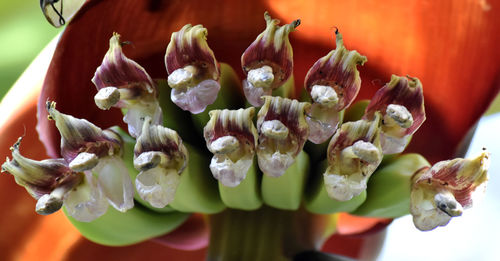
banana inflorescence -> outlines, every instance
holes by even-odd
[[[489,156],[486,152],[474,162],[465,160],[441,163],[430,169],[427,161],[418,154],[400,155],[425,119],[422,86],[417,78],[395,76],[377,92],[372,100],[353,103],[362,84],[357,67],[363,65],[368,59],[357,52],[346,50],[341,34],[336,30],[337,47],[315,63],[307,74],[303,93],[307,102],[298,102],[293,74],[293,55],[288,36],[300,23],[300,19],[282,27],[265,12],[267,28],[244,53],[241,60],[246,79],[242,82],[230,65],[218,62],[206,41],[207,29],[200,25],[187,25],[173,35],[164,57],[169,79],[153,80],[144,68],[123,54],[119,35],[115,33],[110,40],[110,48],[92,80],[98,91],[94,98],[97,106],[105,111],[113,107],[122,109],[128,132],[118,127],[103,130],[89,122],[56,111],[54,102],[47,102],[47,110],[61,134],[61,159],[34,161],[23,157],[19,150],[21,139],[12,146],[12,159],[2,164],[2,170],[10,172],[38,202],[36,207],[39,214],[49,214],[63,208],[71,222],[90,240],[107,245],[128,245],[169,232],[181,225],[192,213],[215,214],[229,208],[247,211],[259,210],[263,205],[282,210],[304,209],[315,214],[346,212],[361,216],[395,218],[410,213],[410,201],[423,229],[431,229],[433,215],[461,214],[459,206],[469,207],[473,202],[462,194],[470,194],[486,180],[484,165]],[[468,176],[467,186],[448,179],[452,174]],[[447,169],[448,165],[460,170],[459,174]],[[430,213],[425,204],[435,206]]]

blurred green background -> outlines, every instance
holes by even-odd
[[[2,0],[0,3],[0,98],[4,95],[26,68],[34,58],[56,34],[62,30],[52,27],[46,20],[40,8],[39,0]]]

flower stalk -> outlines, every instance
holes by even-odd
[[[295,255],[306,250],[317,250],[326,234],[331,233],[331,228],[334,227],[334,220],[326,216],[315,215],[301,209],[296,211],[279,210],[271,207],[263,207],[258,210],[250,212],[230,209],[210,217],[211,238],[206,260],[292,260]]]

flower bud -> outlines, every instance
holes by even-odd
[[[165,63],[168,74],[168,84],[172,88],[171,95],[172,101],[183,110],[187,110],[194,114],[197,114],[204,111],[206,107],[214,102],[220,89],[220,85],[218,81],[220,77],[220,72],[219,65],[215,58],[213,51],[209,48],[206,38],[208,30],[201,25],[194,26],[187,24],[179,31],[172,34],[170,42],[167,47],[165,57]]]
[[[294,31],[296,27],[300,25],[300,20],[296,20],[289,24],[282,26],[278,26],[280,21],[276,19],[272,19],[268,12],[264,12],[264,17],[266,21],[266,28],[245,51],[241,58],[242,67],[244,72],[248,77],[243,83],[243,89],[249,103],[255,106],[261,106],[263,103],[262,96],[271,95],[272,90],[281,86],[291,77],[293,70],[293,51],[288,36],[290,32]]]
[[[390,82],[376,92],[366,110],[364,119],[372,119],[377,111],[382,114],[382,131],[381,142],[384,153],[387,154],[399,153],[403,151],[409,142],[411,135],[415,133],[425,120],[424,100],[422,86],[420,82],[417,78],[408,77],[401,77],[393,75]]]
[[[452,217],[460,216],[464,209],[470,208],[484,193],[487,180],[487,170],[489,166],[489,152],[484,152],[477,157],[472,159],[465,159],[459,158],[451,160],[438,162],[430,168],[424,169],[414,174],[410,200],[410,211],[413,217],[413,221],[416,227],[421,231],[431,230],[439,226],[445,226],[450,221]]]
[[[331,51],[325,56],[319,59],[309,70],[305,79],[305,87],[312,97],[313,103],[310,113],[308,113],[307,120],[311,130],[309,140],[317,144],[322,143],[332,136],[336,131],[340,116],[340,112],[351,104],[359,92],[361,84],[361,80],[357,69],[357,65],[362,65],[367,61],[366,57],[361,55],[356,51],[349,51],[344,47],[342,35],[336,29],[336,49]]]
[[[69,162],[71,166],[78,170],[90,171],[96,175],[98,180],[98,185],[109,202],[112,205],[119,211],[124,212],[133,207],[133,188],[128,171],[122,159],[122,141],[119,135],[111,130],[103,130],[84,119],[79,119],[72,116],[61,113],[55,109],[55,102],[47,102],[46,107],[50,118],[54,120],[61,135],[61,153],[64,159]],[[97,165],[95,162],[95,157],[97,157]]]
[[[255,112],[255,108],[251,107],[246,109],[232,110],[213,110],[209,112],[210,120],[204,128],[204,135],[208,149],[214,154],[210,164],[210,168],[213,176],[225,186],[230,187],[238,186],[242,180],[244,180],[253,162],[257,140],[257,131],[253,123],[253,119]]]
[[[136,189],[140,197],[144,200],[150,203],[153,207],[162,208],[174,200],[177,187],[180,181],[180,175],[186,166],[188,159],[188,152],[177,132],[159,125],[151,125],[151,119],[147,118],[143,126],[142,134],[138,138],[134,150],[134,165],[140,172],[136,179]]]
[[[93,220],[104,214],[107,210],[108,204],[91,172],[85,174],[72,171],[68,166],[64,159],[50,159],[39,161],[32,160],[24,157],[20,154],[19,149],[21,138],[12,146],[12,160],[8,159],[2,166],[2,171],[8,172],[14,176],[17,183],[25,188],[34,198],[38,200],[36,206],[36,212],[43,215],[51,214],[57,211],[64,205],[69,215],[80,221],[88,222]]]
[[[96,154],[98,158],[115,155],[120,155],[121,145],[121,139],[111,131],[104,131],[90,122],[84,119],[79,119],[72,116],[61,113],[56,109],[56,102],[47,102],[46,106],[50,119],[54,120],[57,128],[61,135],[61,154],[66,161],[71,162],[82,152]]]
[[[258,163],[260,168],[265,174],[276,177],[281,176],[294,162],[296,157],[302,149],[306,141],[309,134],[309,128],[306,122],[305,116],[305,112],[311,104],[279,97],[263,96],[264,104],[258,113],[257,128],[259,135],[259,144],[257,148]]]
[[[383,156],[380,144],[380,115],[377,115],[373,121],[361,120],[354,122],[349,122],[342,125],[329,143],[327,152],[328,162],[328,166],[324,174],[324,182],[329,196],[334,199],[341,201],[346,201],[358,195],[366,189],[368,179],[381,162]]]
[[[126,114],[123,119],[128,125],[129,133],[134,137],[139,136],[145,117],[151,117],[156,124],[162,124],[162,112],[157,100],[158,94],[156,85],[143,67],[142,67],[134,61],[126,57],[123,53],[119,34],[114,33],[110,40],[110,47],[103,60],[101,65],[98,67],[92,80],[97,88],[98,92],[94,98],[97,106],[101,109],[107,110],[113,107],[124,108],[128,109]]]

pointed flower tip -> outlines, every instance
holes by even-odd
[[[380,116],[376,116],[373,121],[361,120],[343,124],[329,143],[327,154],[328,158],[328,166],[324,174],[324,183],[329,196],[334,199],[341,201],[346,201],[358,195],[366,189],[368,179],[376,169],[382,160],[383,155],[380,143]]]
[[[122,141],[111,131],[103,130],[85,119],[81,119],[59,112],[55,107],[57,103],[47,101],[46,106],[50,118],[54,120],[57,128],[61,135],[61,154],[68,162],[72,162],[79,154],[84,152],[94,154],[99,158],[114,155],[120,155],[122,145]]]
[[[155,85],[153,81],[144,68],[132,60],[126,57],[123,52],[122,45],[119,34],[115,32],[109,41],[109,48],[103,59],[102,63],[97,69],[92,80],[92,81],[98,90],[106,87],[127,88],[137,88],[135,96],[139,95],[143,92],[152,93],[156,92]]]
[[[255,113],[255,108],[251,107],[246,109],[232,110],[213,110],[209,112],[210,120],[204,128],[204,135],[208,149],[214,154],[210,164],[210,168],[213,176],[225,186],[232,187],[238,186],[244,179],[253,162],[253,158],[255,154],[255,148],[257,141],[257,131],[253,123],[253,117]]]
[[[206,107],[214,102],[220,89],[219,79],[220,73],[219,65],[212,50],[209,47],[206,38],[208,33],[206,28],[201,25],[194,26],[187,24],[179,31],[172,34],[170,42],[167,47],[165,57],[165,64],[168,74],[168,84],[172,89],[171,94],[171,98],[174,103],[182,109],[190,112],[196,114],[204,111]]]
[[[410,211],[413,217],[414,225],[420,230],[426,231],[431,230],[439,226],[445,226],[450,221],[452,217],[460,216],[464,210],[472,207],[474,203],[477,203],[484,193],[487,180],[487,171],[489,164],[489,153],[485,151],[476,157],[471,159],[460,159],[462,158],[439,162],[430,168],[424,169],[414,174],[410,200]]]
[[[49,194],[58,184],[66,179],[71,178],[71,171],[66,164],[64,160],[60,159],[52,159],[40,161],[31,160],[21,155],[20,150],[20,145],[22,138],[21,136],[11,148],[12,159],[6,158],[6,161],[2,165],[2,172],[6,172],[14,176],[16,183],[25,188],[30,194],[32,196],[37,199],[45,194]]]
[[[257,117],[257,128],[259,135],[259,143],[257,147],[258,164],[260,168],[265,174],[277,177],[283,175],[286,170],[295,162],[296,157],[302,149],[309,135],[309,127],[306,120],[305,113],[310,107],[310,103],[278,97],[264,96],[264,104],[260,110]]]
[[[335,49],[331,51],[325,56],[317,60],[309,70],[306,76],[304,83],[306,89],[313,98],[314,102],[319,104],[327,108],[331,108],[330,111],[334,112],[338,112],[349,106],[355,99],[361,87],[361,80],[357,66],[362,65],[367,61],[367,58],[356,51],[349,51],[344,47],[342,35],[336,29],[336,41],[337,45]],[[321,100],[328,101],[328,97],[332,97],[333,92],[337,98],[333,104],[324,104]],[[329,92],[323,91],[319,93],[317,92],[323,88],[331,88]],[[328,96],[323,98],[324,95]]]
[[[293,51],[288,37],[289,33],[295,30],[300,24],[300,20],[298,19],[289,24],[279,26],[280,21],[276,19],[272,19],[267,11],[263,14],[266,21],[266,28],[245,51],[241,58],[241,62],[244,73],[247,74],[247,79],[243,82],[245,95],[250,103],[255,106],[261,106],[262,104],[260,97],[271,94],[272,90],[281,87],[290,77],[293,70]]]
[[[48,113],[48,120],[54,120],[54,114],[59,112],[55,109],[56,105],[56,102],[47,100],[46,103],[46,110]]]
[[[124,43],[120,41],[120,35],[115,32],[109,41],[109,48],[101,64],[97,69],[92,80],[98,91],[94,98],[96,104],[100,109],[107,110],[112,107],[125,108],[128,110],[123,120],[128,124],[129,133],[134,137],[139,136],[142,127],[143,119],[148,116],[154,119],[159,124],[162,120],[162,113],[157,99],[158,93],[157,87],[145,69],[134,61],[126,57],[123,52],[122,47]]]
[[[138,138],[134,150],[134,166],[140,171],[135,183],[137,192],[142,199],[150,203],[153,207],[160,208],[164,207],[174,200],[176,190],[180,180],[180,175],[186,166],[188,159],[188,152],[177,132],[159,125],[153,124],[150,118],[147,118],[143,126],[142,134]]]
[[[37,200],[36,209],[37,214],[46,215],[57,212],[64,204],[68,210],[71,210],[71,215],[78,219],[81,217],[82,205],[87,204],[94,207],[93,199],[90,199],[84,195],[90,191],[85,188],[84,178],[82,173],[72,171],[64,159],[50,159],[39,161],[29,159],[22,156],[19,151],[20,139],[12,146],[12,160],[7,160],[2,166],[2,170],[8,172],[14,176],[18,184],[22,186]],[[99,212],[91,211],[92,217],[89,221],[94,219],[103,214],[105,212]],[[99,190],[96,186],[95,190]]]

